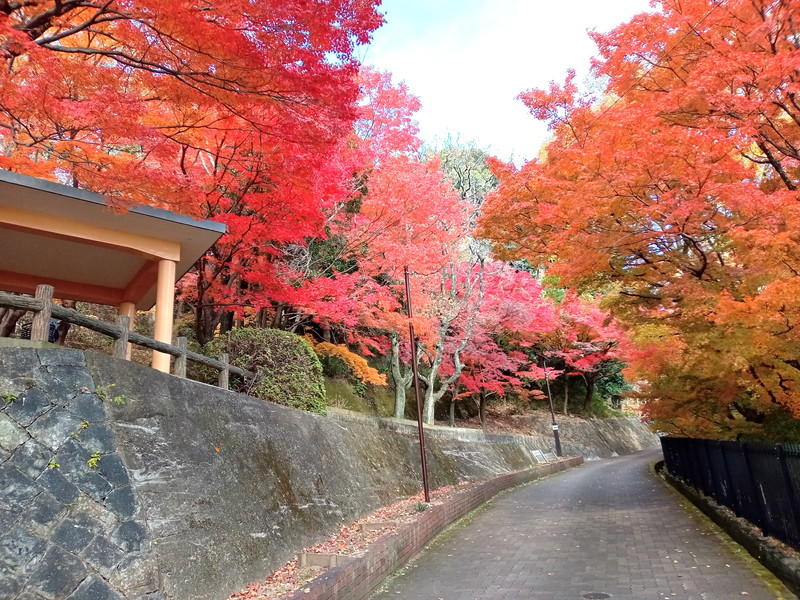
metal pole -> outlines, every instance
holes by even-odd
[[[750,445],[747,441],[741,444],[741,449],[744,457],[747,470],[747,478],[751,486],[752,493],[751,497],[759,513],[753,515],[758,521],[752,519],[748,519],[760,527],[764,536],[772,535],[771,524],[768,520],[768,514],[765,507],[765,501],[763,496],[760,492],[760,487],[756,477],[756,473],[751,462]]]
[[[417,362],[417,348],[415,334],[412,320],[413,314],[410,290],[410,282],[408,266],[404,266],[404,270],[407,304],[407,309],[409,321],[409,333],[412,358],[411,357],[413,379],[417,410],[417,418],[423,487],[425,502],[430,503],[430,491],[428,479],[428,475],[423,424],[423,409],[419,387],[419,380]]]
[[[785,450],[783,444],[776,444],[775,447],[779,461],[787,495],[791,509],[792,521],[788,527],[784,518],[784,534],[787,540],[796,544],[798,537],[798,529],[800,529],[800,507],[798,504],[796,490],[788,464]]]
[[[555,444],[556,455],[562,458],[562,450],[560,441],[558,424],[556,422],[552,396],[549,383],[549,379],[546,365],[546,361],[543,357],[543,366],[545,373],[545,378],[552,422],[552,426]]]

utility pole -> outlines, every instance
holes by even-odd
[[[409,321],[409,331],[411,351],[412,370],[414,387],[417,409],[417,418],[420,453],[424,496],[426,504],[430,502],[430,490],[429,486],[424,434],[423,423],[423,409],[419,387],[419,381],[417,359],[417,347],[415,334],[412,320],[413,316],[410,288],[410,279],[408,266],[404,266],[404,270],[407,304],[407,310]]]

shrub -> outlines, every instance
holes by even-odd
[[[327,342],[322,342],[316,343],[308,334],[305,338],[318,356],[334,357],[346,366],[353,378],[355,383],[379,385],[383,386],[387,385],[387,376],[371,366],[366,359],[349,350],[346,345],[340,344],[338,345]]]
[[[322,365],[324,376],[335,379],[347,379],[351,374],[351,370],[347,364],[337,356],[318,355]]]
[[[230,363],[253,372],[256,377],[251,381],[241,381],[231,378],[231,389],[259,398],[300,409],[325,414],[325,391],[321,365],[318,358],[306,340],[294,334],[280,330],[259,328],[237,328],[208,344],[206,353],[215,356],[223,352],[228,352]]]

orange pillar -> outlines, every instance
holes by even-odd
[[[174,261],[161,259],[158,265],[158,274],[156,300],[155,325],[154,339],[168,344],[172,343],[172,336],[174,305],[174,290],[176,275],[176,265]],[[152,359],[152,367],[160,371],[170,373],[170,355],[154,351]]]
[[[134,322],[136,314],[136,308],[133,302],[126,301],[119,304],[118,309],[118,314],[129,317],[130,330],[134,330]],[[131,359],[132,344],[128,344],[127,348],[126,357],[127,361]]]

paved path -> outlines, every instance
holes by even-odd
[[[682,506],[675,494],[648,472],[647,466],[661,456],[659,450],[591,463],[502,495],[468,522],[446,532],[385,586],[372,600],[575,600],[610,598],[617,600],[730,600],[734,599],[767,600],[796,598],[770,577],[763,578],[751,568],[752,559],[694,512]]]

